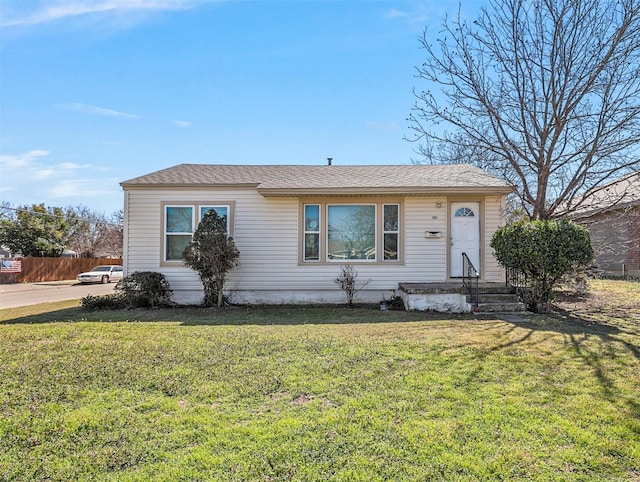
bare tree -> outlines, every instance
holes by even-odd
[[[473,23],[468,21],[459,13],[453,20],[446,19],[436,39],[426,29],[420,41],[427,54],[424,63],[417,68],[417,75],[437,91],[414,89],[417,99],[409,118],[412,134],[408,139],[420,143],[417,152],[432,164],[458,159],[475,164],[507,179],[514,185],[523,207],[531,219],[559,218],[576,210],[609,181],[640,168],[640,2],[636,0],[492,0]]]
[[[68,247],[77,253],[80,258],[107,256],[121,257],[123,252],[123,212],[119,211],[108,217],[101,213],[97,213],[84,206],[78,206],[74,208],[67,208],[67,216],[75,221],[70,236]]]
[[[100,252],[109,256],[122,257],[123,253],[124,211],[120,210],[115,212],[98,225],[99,248]]]

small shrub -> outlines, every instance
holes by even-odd
[[[172,303],[170,298],[171,292],[168,282],[163,274],[155,272],[135,272],[118,282],[114,289],[115,293],[102,296],[95,296],[89,295],[81,299],[81,307],[88,311],[118,309],[141,308],[157,308],[170,306]]]
[[[358,287],[356,285],[356,279],[358,274],[350,263],[342,266],[340,275],[334,280],[345,293],[347,300],[349,306],[353,306],[353,303],[356,293],[369,284],[373,280],[369,279],[364,282]]]
[[[125,307],[130,308],[154,308],[165,307],[171,305],[171,290],[168,282],[163,274],[149,271],[142,271],[140,272],[135,272],[119,281],[115,288],[116,292],[121,293]]]
[[[401,311],[405,310],[405,306],[404,301],[401,297],[397,295],[393,295],[388,301],[387,299],[387,304],[390,310],[397,310]]]
[[[119,293],[110,294],[101,296],[88,295],[82,298],[80,302],[82,308],[87,311],[107,310],[114,309],[120,309],[124,307],[124,301],[123,296]]]

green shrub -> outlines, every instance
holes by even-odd
[[[215,306],[222,307],[225,301],[224,288],[229,271],[238,265],[239,252],[232,237],[228,235],[226,217],[218,215],[215,210],[211,209],[206,213],[194,232],[192,239],[185,249],[182,256],[186,265],[197,272],[203,284],[204,292],[204,306],[210,307]]]
[[[123,296],[119,293],[114,293],[112,294],[104,295],[100,296],[88,295],[82,298],[80,303],[82,308],[88,311],[119,309],[124,307],[124,301]]]
[[[155,272],[135,272],[117,283],[114,293],[102,296],[95,296],[89,295],[81,299],[81,304],[82,308],[89,311],[100,310],[137,308],[157,308],[166,307],[171,305],[171,291],[168,282],[163,274]]]
[[[547,303],[551,298],[553,288],[566,273],[588,266],[593,257],[593,251],[588,230],[570,221],[527,221],[517,222],[497,230],[492,238],[491,245],[495,252],[495,256],[502,266],[521,270],[530,282],[530,290],[526,301],[529,309],[536,312],[545,311]]]
[[[163,274],[149,271],[135,272],[119,281],[115,288],[116,292],[121,293],[123,298],[125,307],[130,308],[154,308],[165,307],[171,305],[171,290],[168,282]]]

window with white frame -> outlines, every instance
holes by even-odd
[[[200,216],[199,220],[201,221],[204,217],[204,216],[209,210],[213,210],[217,213],[219,217],[223,218],[226,222],[227,232],[230,232],[229,205],[214,205],[210,206],[208,205],[200,206]]]
[[[168,204],[164,206],[164,261],[182,261],[182,253],[192,238],[198,223],[201,221],[206,212],[212,209],[220,216],[226,219],[227,227],[227,232],[230,232],[230,205],[199,204],[183,205],[178,205]]]
[[[397,261],[399,258],[399,204],[383,204],[383,259],[386,261]]]
[[[308,204],[304,206],[304,257],[304,261],[320,261],[320,205],[316,204]]]

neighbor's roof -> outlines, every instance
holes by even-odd
[[[582,218],[605,212],[623,209],[640,204],[640,171],[636,171],[613,181],[595,190],[591,194],[580,199],[574,205],[576,206],[575,211],[571,213],[571,217],[576,218]]]
[[[252,186],[265,196],[284,196],[314,194],[376,194],[397,193],[414,194],[444,192],[450,193],[461,192],[506,193],[514,190],[507,182],[472,166],[463,164],[449,165],[320,165],[223,165],[181,164],[122,182],[121,186],[126,190],[141,188],[174,187]]]

